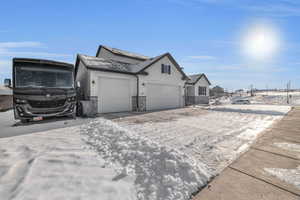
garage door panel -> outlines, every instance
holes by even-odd
[[[99,87],[98,92],[99,98],[99,108],[98,112],[102,113],[115,112],[130,111],[130,84],[128,79],[99,77]]]
[[[180,87],[178,86],[173,85],[155,84],[147,84],[147,100],[146,104],[147,106],[147,110],[155,110],[173,108],[180,107]]]

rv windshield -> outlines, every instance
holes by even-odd
[[[16,87],[36,87],[57,88],[72,88],[73,86],[73,73],[71,70],[65,69],[61,69],[49,67],[35,67],[37,66],[31,67],[32,66],[25,67],[21,66],[15,68],[15,79]]]

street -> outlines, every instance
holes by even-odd
[[[4,112],[0,112],[0,138],[9,137],[27,134],[38,132],[46,131],[52,129],[62,128],[67,127],[79,125],[83,124],[91,120],[90,118],[81,118],[73,119],[65,117],[48,119],[40,121],[32,122],[27,123],[29,124],[22,124],[14,119],[13,110],[11,110]]]

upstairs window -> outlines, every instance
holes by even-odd
[[[199,86],[198,91],[198,95],[201,96],[206,96],[206,87],[203,87]]]
[[[171,74],[171,66],[169,65],[162,64],[161,67],[161,73],[164,73]]]

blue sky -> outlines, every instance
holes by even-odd
[[[28,57],[52,59],[74,63],[77,52],[95,56],[98,45],[102,44],[150,56],[156,56],[165,52],[170,52],[184,69],[187,74],[198,73],[206,73],[213,85],[220,85],[228,89],[249,88],[250,83],[259,88],[265,88],[267,84],[269,88],[283,88],[287,81],[291,80],[293,88],[300,88],[300,4],[299,0],[160,0],[125,0],[95,1],[87,0],[59,1],[55,0],[43,1],[16,1],[12,0],[2,2],[0,16],[0,82],[6,77],[10,77],[12,57]],[[275,56],[263,61],[254,61],[247,58],[241,52],[241,35],[254,24],[261,21],[268,22],[280,33],[280,48]]]

